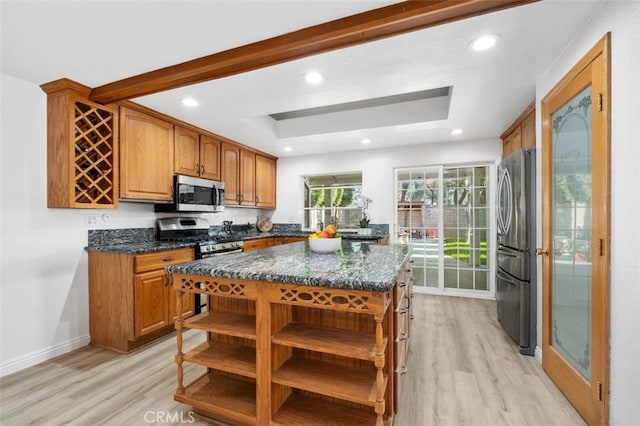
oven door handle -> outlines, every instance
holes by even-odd
[[[203,258],[218,256],[221,256],[230,254],[239,253],[244,251],[243,248],[238,248],[232,250],[219,252],[215,253],[210,253],[206,255],[203,255]]]

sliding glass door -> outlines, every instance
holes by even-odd
[[[490,279],[491,257],[490,235],[494,232],[491,226],[492,206],[490,199],[490,183],[491,165],[458,167],[436,166],[396,170],[396,233],[398,242],[411,244],[413,248],[414,285],[417,291],[449,293],[489,298],[493,293]]]

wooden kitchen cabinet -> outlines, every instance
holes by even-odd
[[[255,203],[257,207],[271,209],[276,209],[276,160],[256,153],[255,160]]]
[[[215,180],[220,180],[220,142],[214,138],[209,136],[200,134],[195,131],[175,126],[174,136],[175,152],[174,173]]]
[[[267,208],[275,208],[275,196],[276,162],[275,158],[268,157],[257,153],[230,142],[222,142],[221,146],[222,168],[222,180],[225,184],[225,204],[241,206]]]
[[[175,293],[171,289],[164,267],[168,265],[194,260],[194,250],[189,248],[142,254],[133,254],[89,251],[89,320],[91,344],[97,346],[124,353],[130,352],[173,330],[175,318],[177,317]],[[185,318],[193,315],[195,308],[194,299],[185,298],[182,308],[182,314]]]
[[[121,105],[120,110],[120,198],[136,200],[171,201],[173,197],[172,193],[174,161],[174,125],[147,114]]]
[[[240,149],[239,183],[240,193],[240,198],[239,205],[255,206],[256,202],[255,198],[256,194],[256,153],[244,149]]]
[[[535,149],[536,145],[535,140],[535,102],[532,102],[501,136],[503,143],[503,151],[502,158],[506,158],[513,153],[521,149]]]
[[[535,128],[535,111],[532,111],[526,116],[521,125],[522,131],[522,149],[536,149]]]
[[[96,104],[87,100],[90,88],[66,79],[62,79],[41,85],[42,90],[47,94],[47,206],[51,208],[116,208],[118,199],[118,130],[118,114],[116,108]]]

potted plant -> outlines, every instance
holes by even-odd
[[[368,204],[373,201],[367,196],[361,196],[360,203],[362,207],[363,217],[359,221],[360,228],[358,231],[358,235],[371,235],[371,230],[369,227],[370,219],[367,214]]]

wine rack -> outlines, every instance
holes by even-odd
[[[42,89],[48,94],[48,207],[95,208],[113,208],[117,207],[118,191],[118,115],[116,109],[91,102],[86,99],[91,89],[69,80],[63,79],[42,85]]]

